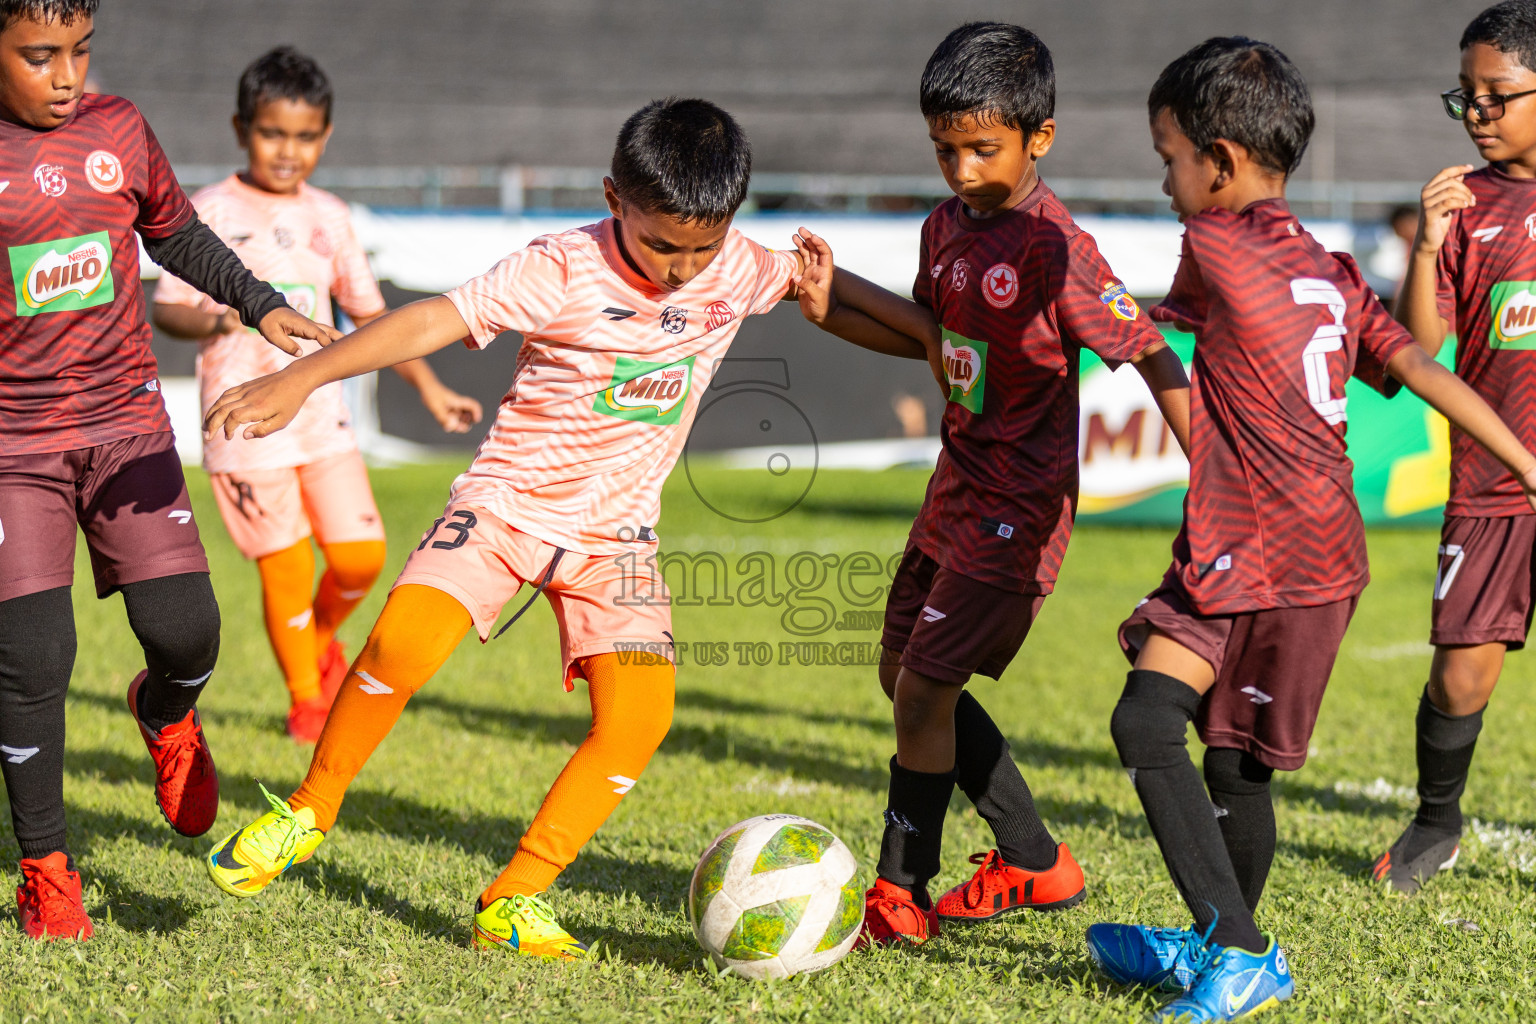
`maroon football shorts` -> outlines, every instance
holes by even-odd
[[[1471,645],[1503,641],[1511,651],[1523,648],[1532,620],[1533,575],[1536,571],[1536,515],[1518,515],[1503,517],[1445,517],[1432,599],[1430,643],[1437,645]]]
[[[1294,771],[1304,764],[1320,706],[1342,640],[1359,597],[1318,606],[1272,609],[1227,615],[1203,616],[1192,611],[1181,591],[1165,584],[1149,596],[1118,629],[1121,647],[1133,663],[1151,628],[1155,628],[1208,662],[1215,669],[1216,681],[1203,698],[1195,719],[1197,733],[1207,746],[1245,750],[1271,769]]]
[[[190,572],[209,572],[171,433],[167,431],[132,437],[93,447],[62,452],[0,456],[0,601],[72,584],[76,529],[83,529],[90,553],[98,596],[104,598],[124,584]]]
[[[1019,650],[1045,599],[1045,594],[1021,594],[1003,590],[944,568],[910,542],[892,581],[885,614],[882,647],[898,655],[901,666],[938,681],[962,685],[975,673],[998,679]]]

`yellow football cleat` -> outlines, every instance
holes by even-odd
[[[254,897],[290,866],[308,859],[324,839],[326,833],[314,827],[314,813],[308,808],[294,809],[261,786],[261,791],[274,808],[250,824],[230,834],[210,851],[207,860],[208,872],[214,883],[227,894],[242,898]]]
[[[538,897],[519,895],[498,898],[485,908],[478,907],[473,922],[473,945],[480,950],[501,949],[510,953],[564,959],[581,959],[587,956],[588,947],[571,936],[555,919],[552,908]]]

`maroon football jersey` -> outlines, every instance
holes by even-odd
[[[934,311],[943,329],[944,361],[952,391],[941,425],[942,449],[911,537],[940,566],[1019,594],[1051,592],[1070,536],[1078,492],[1078,380],[1081,347],[1092,349],[1112,370],[1163,338],[1112,273],[1088,233],[1082,231],[1043,181],[1016,207],[982,220],[969,216],[958,197],[942,204],[924,221],[914,298]]]
[[[135,106],[120,97],[85,95],[71,120],[48,132],[0,121],[0,243],[8,254],[9,274],[0,274],[0,434],[7,455],[71,450],[171,428],[160,394],[145,316],[136,230],[151,238],[165,238],[186,224],[193,211],[157,141]]]
[[[1353,374],[1381,386],[1383,365],[1414,341],[1372,293],[1349,256],[1328,252],[1300,226],[1282,199],[1255,202],[1239,214],[1213,208],[1187,220],[1182,259],[1169,297],[1151,310],[1153,318],[1187,325],[1195,335],[1191,398],[1191,480],[1168,580],[1183,589],[1196,613],[1211,615],[1326,604],[1359,594],[1369,580],[1363,525],[1353,489],[1352,464],[1346,453],[1346,379]]]
[[[1477,205],[1459,212],[1440,253],[1438,299],[1441,313],[1457,333],[1456,372],[1493,408],[1528,449],[1536,449],[1536,180],[1513,178],[1490,166],[1465,176]],[[1481,446],[1453,426],[1450,497],[1446,510],[1448,515],[1488,517],[1531,514],[1532,510],[1514,476]]]

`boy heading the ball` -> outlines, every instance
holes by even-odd
[[[1075,904],[1086,893],[1081,868],[1044,825],[1001,731],[965,685],[977,673],[996,679],[1016,656],[1056,579],[1072,528],[1078,490],[1079,350],[1090,348],[1113,369],[1128,361],[1142,374],[1182,447],[1187,429],[1188,380],[1177,357],[1036,171],[1054,141],[1054,69],[1047,46],[1024,27],[976,22],[954,30],[932,54],[921,79],[921,105],[944,179],[956,194],[926,218],[912,304],[832,266],[825,242],[807,235],[811,258],[800,295],[810,318],[839,336],[891,354],[931,358],[949,400],[941,427],[942,450],[887,603],[880,682],[893,703],[897,737],[877,882],[867,895],[865,932],[871,941],[923,941],[937,932],[940,920],[971,923],[1021,909],[1051,910]],[[997,850],[971,858],[980,865],[970,881],[931,901],[926,885],[939,872],[945,810],[957,782],[995,833]],[[927,343],[878,337],[879,323]]]
[[[85,532],[99,598],[120,592],[147,666],[128,684],[127,701],[156,766],[156,800],[173,829],[200,836],[217,814],[218,780],[194,704],[215,667],[220,619],[150,350],[140,278],[138,234],[153,259],[217,296],[274,345],[296,351],[291,334],[323,343],[335,335],[292,311],[277,291],[258,281],[197,217],[141,113],[124,98],[84,94],[97,0],[0,0],[0,240],[10,271],[0,275],[0,546],[0,749],[15,833],[24,859],[17,893],[22,929],[33,938],[91,934],[66,836],[62,787],[66,695],[76,648],[71,599],[76,531]]]
[[[1347,413],[1344,385],[1351,374],[1388,391],[1387,373],[1446,415],[1516,477],[1521,500],[1536,500],[1536,459],[1473,391],[1422,351],[1375,297],[1348,256],[1326,252],[1301,226],[1285,205],[1286,178],[1299,165],[1314,122],[1308,89],[1292,63],[1273,46],[1238,37],[1208,39],[1167,66],[1151,91],[1148,106],[1154,145],[1166,168],[1164,188],[1185,227],[1182,260],[1170,293],[1151,314],[1191,328],[1196,338],[1190,407],[1191,477],[1184,518],[1164,580],[1120,627],[1120,644],[1134,665],[1111,720],[1112,735],[1174,883],[1196,922],[1191,930],[1103,924],[1090,927],[1087,944],[1095,960],[1116,980],[1187,992],[1159,1011],[1156,1020],[1224,1021],[1274,1005],[1295,991],[1289,967],[1274,937],[1260,933],[1253,919],[1275,851],[1275,825],[1269,785],[1273,771],[1300,768],[1341,639],[1368,578],[1364,533],[1345,444]],[[1191,720],[1205,745],[1204,785],[1186,750],[1186,732]]]
[[[1488,7],[1469,24],[1462,37],[1459,86],[1441,96],[1448,114],[1462,123],[1487,166],[1459,165],[1442,170],[1424,187],[1419,224],[1395,314],[1428,354],[1436,355],[1451,329],[1458,335],[1454,371],[1499,413],[1527,446],[1536,448],[1536,360],[1527,313],[1536,288],[1536,95],[1536,2],[1517,0]],[[1436,647],[1415,720],[1419,807],[1409,826],[1374,866],[1373,876],[1405,895],[1456,861],[1463,824],[1460,799],[1465,788],[1485,708],[1498,681],[1507,651],[1523,649],[1529,632],[1536,561],[1536,519],[1514,480],[1463,431],[1451,430],[1451,480],[1432,598],[1431,643]]]
[[[384,529],[338,382],[322,388],[284,434],[258,440],[210,438],[202,454],[220,514],[239,552],[258,566],[266,630],[290,694],[287,733],[299,742],[315,742],[348,665],[335,631],[368,593],[385,562]],[[234,248],[251,271],[280,289],[297,308],[330,325],[332,299],[360,326],[382,315],[386,307],[343,201],[308,184],[333,130],[331,83],[313,59],[281,46],[255,60],[240,77],[233,130],[248,159],[246,169],[200,191],[191,200],[209,227]],[[236,313],[180,279],[167,274],[155,290],[154,320],[167,334],[199,342],[197,373],[204,413],[227,388],[288,366],[295,357],[273,349],[241,324]],[[479,404],[444,388],[424,359],[396,366],[445,430],[462,432],[481,417]],[[326,567],[316,590],[312,534],[324,555]]]
[[[308,858],[333,824],[348,785],[399,717],[409,697],[438,670],[471,627],[487,641],[501,609],[526,581],[545,593],[559,622],[566,687],[579,677],[588,682],[593,723],[523,836],[507,869],[482,892],[473,912],[476,945],[529,955],[581,957],[587,948],[566,932],[540,897],[634,785],[669,728],[674,696],[670,607],[665,600],[637,604],[625,595],[651,592],[653,563],[661,486],[683,448],[701,398],[744,317],[765,312],[792,290],[800,268],[795,252],[769,252],[730,226],[747,190],[751,164],[748,139],[729,114],[703,99],[653,101],[628,119],[619,134],[605,193],[612,217],[589,226],[540,238],[449,294],[411,304],[277,373],[228,391],[207,414],[208,432],[261,438],[289,424],[312,392],[327,383],[425,355],[463,338],[479,349],[509,330],[524,335],[515,376],[474,462],[454,483],[447,507],[410,556],[326,723],[304,782],[288,803],[269,796],[274,809],[215,846],[207,867],[221,890],[252,897],[292,864]]]

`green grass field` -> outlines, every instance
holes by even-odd
[[[80,650],[70,702],[66,785],[71,839],[98,932],[91,943],[32,944],[7,924],[0,970],[0,1020],[201,1020],[1099,1021],[1138,1019],[1156,1005],[1151,997],[1106,985],[1087,961],[1082,930],[1097,919],[1187,923],[1107,734],[1126,667],[1113,639],[1116,623],[1162,574],[1171,531],[1083,527],[1074,539],[1060,587],[1006,678],[975,687],[1011,739],[1048,823],[1085,866],[1091,897],[1077,909],[949,933],[928,947],[853,954],[829,972],[766,986],[714,975],[694,942],[682,907],[695,858],[722,827],[750,815],[787,810],[825,822],[850,845],[868,881],[877,852],[893,727],[872,666],[778,664],[782,641],[874,642],[879,634],[855,613],[842,630],[800,639],[785,631],[785,605],[678,606],[673,613],[680,641],[728,645],[725,665],[683,665],[674,728],[643,779],[550,895],[568,928],[602,948],[594,963],[558,964],[477,955],[466,944],[471,901],[502,864],[589,720],[584,693],[562,692],[554,620],[543,602],[497,642],[468,641],[420,695],[353,788],[338,826],[316,856],[253,901],[224,898],[207,880],[200,860],[210,842],[174,836],[153,806],[151,765],[121,701],[140,659],[120,606],[77,589]],[[1285,1021],[1530,1019],[1536,949],[1530,870],[1536,870],[1536,754],[1524,740],[1536,730],[1532,660],[1514,657],[1484,733],[1465,810],[1478,821],[1457,870],[1411,901],[1389,898],[1368,882],[1367,867],[1410,814],[1414,709],[1427,667],[1427,613],[1436,539],[1430,532],[1374,532],[1371,539],[1374,579],[1345,642],[1306,768],[1277,778],[1280,847],[1259,921],[1289,948],[1299,995],[1266,1019]],[[301,780],[309,755],[282,734],[286,697],[261,627],[255,573],[229,546],[199,471],[191,479],[224,617],[223,657],[201,707],[224,787],[218,835],[264,810],[255,779],[284,796]],[[821,473],[798,510],[771,522],[742,526],[707,510],[679,471],[668,486],[662,543],[674,552],[768,553],[781,573],[794,554],[897,554],[922,493],[925,473]],[[457,464],[375,472],[392,543],[386,581],[440,508]],[[967,855],[990,845],[990,835],[957,792],[947,830],[942,888],[968,876]],[[705,493],[753,505],[759,474],[695,472]],[[354,651],[384,600],[382,584],[342,633]],[[842,599],[831,579],[820,590],[840,614],[882,607]],[[802,593],[795,624],[819,614]],[[16,856],[7,820],[0,848]]]

